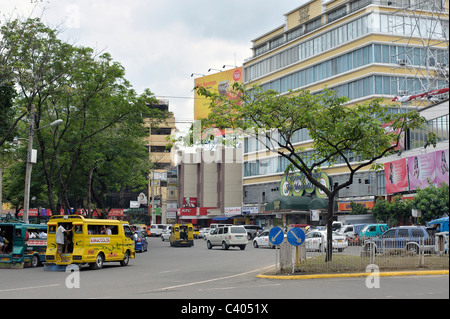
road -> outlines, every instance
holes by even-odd
[[[106,264],[102,270],[83,269],[73,273],[46,271],[42,268],[12,269],[0,269],[0,299],[67,298],[102,299],[118,298],[143,299],[187,299],[202,300],[229,299],[256,302],[260,299],[373,299],[386,299],[399,298],[404,299],[449,298],[449,275],[428,276],[380,277],[380,288],[367,289],[365,282],[366,278],[342,278],[299,280],[281,280],[257,278],[256,275],[273,266],[275,262],[275,250],[266,248],[254,249],[250,243],[244,251],[234,247],[224,252],[219,247],[208,250],[203,239],[196,240],[193,248],[175,248],[157,238],[149,238],[149,252],[138,253],[136,259],[131,260],[128,266],[122,267],[117,263]]]

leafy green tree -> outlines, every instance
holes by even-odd
[[[380,166],[375,164],[377,160],[394,151],[403,133],[410,129],[421,127],[426,120],[414,111],[402,114],[394,114],[377,99],[364,104],[348,107],[344,105],[349,99],[336,96],[333,91],[325,89],[322,94],[312,94],[307,91],[296,91],[284,96],[273,90],[263,90],[259,85],[247,89],[239,83],[234,83],[231,94],[235,94],[234,98],[209,92],[204,88],[196,87],[198,94],[211,99],[211,110],[208,117],[204,122],[207,126],[222,129],[243,130],[246,134],[255,136],[269,150],[287,159],[290,163],[288,170],[300,170],[310,182],[324,192],[328,197],[327,232],[327,261],[332,261],[332,223],[336,196],[338,191],[352,184],[355,173],[360,170]],[[349,173],[347,181],[328,189],[316,180],[314,175],[324,166],[331,166],[338,160],[342,161]],[[301,148],[294,146],[294,137],[301,129],[306,129],[310,137],[314,142],[314,151],[305,156]],[[391,123],[393,130],[388,133],[382,127],[382,123]]]
[[[349,214],[353,215],[366,214],[368,213],[368,209],[362,204],[351,201],[350,205],[351,209],[351,213]]]
[[[377,221],[381,221],[387,223],[389,222],[390,216],[390,204],[387,200],[383,199],[377,199],[377,200],[372,209],[372,213]]]
[[[424,224],[429,221],[441,217],[445,214],[449,214],[449,186],[444,182],[438,187],[434,186],[430,181],[428,187],[421,189],[417,189],[417,193],[413,200],[412,200],[410,204],[412,208],[421,209],[421,216],[419,219],[420,223]]]
[[[155,100],[151,92],[147,89],[140,96],[135,92],[125,77],[125,68],[107,53],[97,54],[90,48],[75,46],[58,39],[59,30],[47,27],[40,19],[28,19],[23,21],[17,20],[7,22],[1,27],[3,43],[8,46],[4,50],[8,55],[9,66],[8,75],[19,86],[19,94],[15,101],[16,105],[30,112],[34,105],[35,113],[35,122],[34,147],[38,149],[38,164],[34,165],[33,179],[39,175],[41,184],[46,185],[48,204],[53,212],[59,212],[61,207],[66,210],[71,207],[71,201],[80,199],[83,193],[88,197],[100,188],[98,202],[105,192],[132,184],[141,186],[144,177],[140,176],[139,181],[135,174],[144,175],[144,171],[150,166],[149,159],[142,142],[144,118],[152,118],[152,125],[157,125],[168,115],[149,107]],[[58,127],[45,127],[56,119],[64,120]],[[126,145],[139,150],[126,150]],[[101,188],[102,183],[109,186]],[[24,165],[23,161],[16,166]]]

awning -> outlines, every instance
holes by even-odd
[[[328,210],[328,198],[313,198],[309,204],[309,210]]]
[[[218,217],[213,217],[212,220],[217,221],[224,221],[229,219],[229,217],[225,216],[216,216]]]
[[[280,197],[273,201],[268,203],[265,207],[265,212],[276,210],[274,211],[293,210],[300,210],[309,211],[309,204],[312,200],[311,197],[301,196],[284,196]]]
[[[273,201],[268,203],[265,207],[264,212],[290,212],[294,211],[298,213],[304,212],[308,212],[308,214],[310,210],[328,210],[328,198],[312,198],[308,196],[282,196]]]

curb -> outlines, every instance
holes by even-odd
[[[289,280],[310,279],[342,278],[359,277],[367,277],[375,274],[372,272],[368,272],[366,273],[351,273],[329,274],[324,274],[302,275],[268,275],[260,274],[255,277],[259,278],[270,279]],[[409,271],[387,272],[381,272],[377,275],[381,277],[394,276],[401,276],[424,275],[448,275],[450,270],[432,270],[430,271]]]

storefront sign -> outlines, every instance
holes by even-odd
[[[293,174],[285,175],[282,179],[280,183],[280,191],[282,196],[302,196],[304,192],[311,193],[316,192],[317,197],[322,198],[327,197],[325,193],[314,185],[306,178],[304,174],[300,173],[295,173]],[[322,172],[313,174],[314,178],[327,188],[329,189],[330,185],[329,179],[326,173]]]
[[[241,207],[225,207],[224,212],[226,217],[227,216],[231,216],[240,215],[241,213]]]

